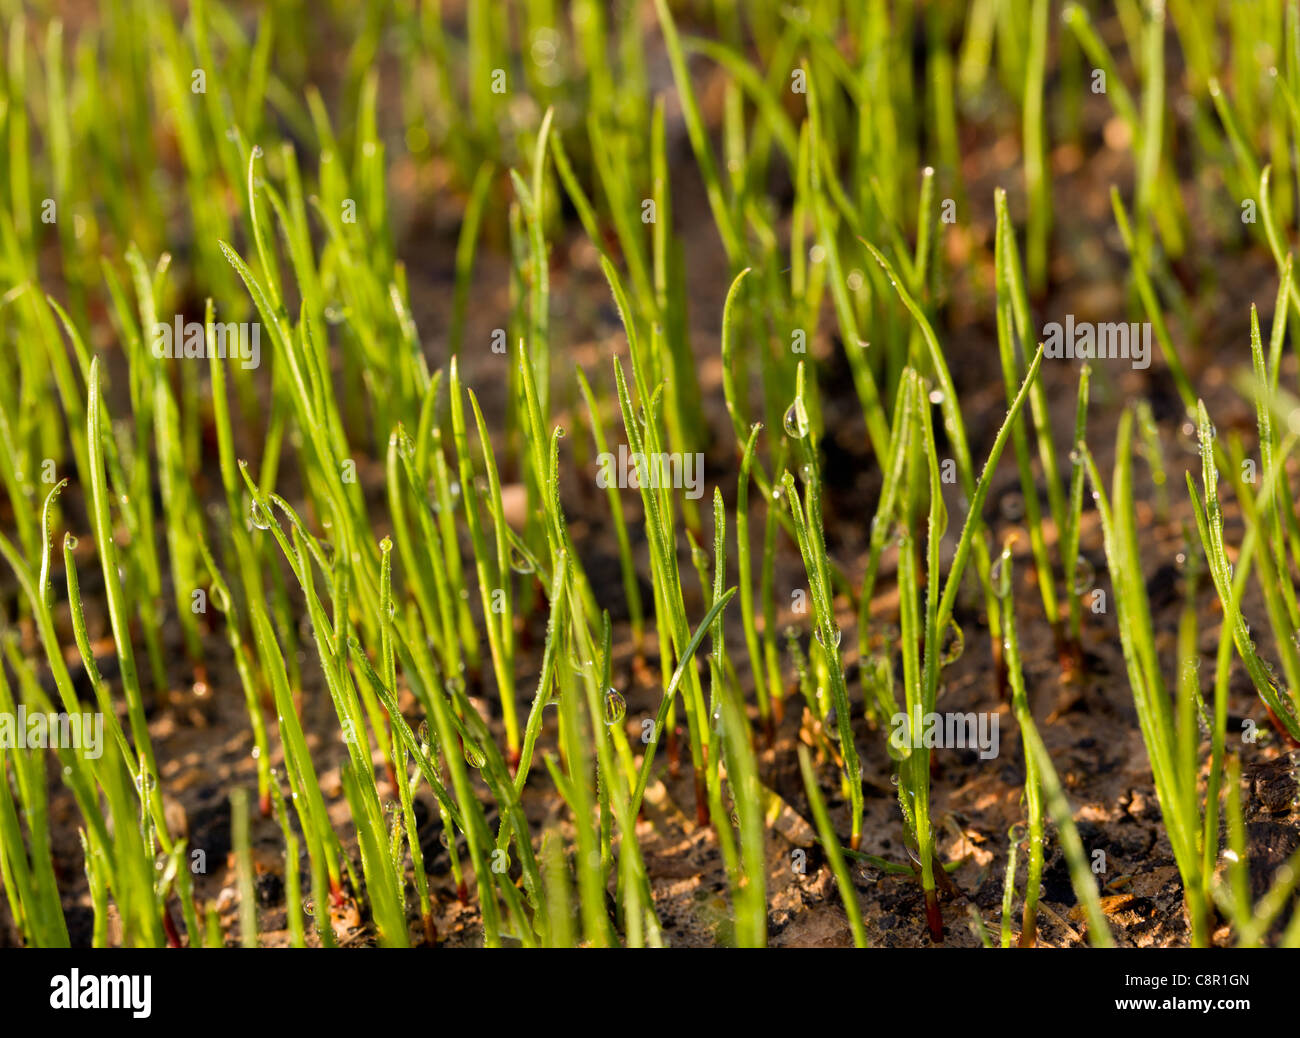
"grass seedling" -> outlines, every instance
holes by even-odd
[[[230,793],[232,829],[232,839],[237,865],[239,897],[240,937],[241,945],[246,948],[257,948],[258,942],[257,898],[255,887],[254,869],[249,834],[249,806],[247,790],[239,786]]]
[[[1009,542],[1003,549],[996,567],[995,588],[1002,602],[1005,615],[1004,635],[1008,672],[1012,693],[1012,711],[1020,728],[1025,757],[1024,801],[1027,819],[1026,836],[1028,842],[1027,877],[1019,947],[1034,947],[1036,941],[1038,904],[1044,860],[1044,815],[1040,780],[1035,755],[1029,748],[1026,733],[1033,725],[1024,678],[1018,637],[1016,630],[1014,601],[1011,590],[1014,586],[1012,556]]]
[[[856,947],[868,947],[868,942],[855,889],[846,863],[830,822],[829,816],[813,770],[807,749],[801,746],[798,751],[801,772],[820,841],[830,863],[845,906]]]
[[[1194,777],[1178,767],[1177,747],[1183,743],[1155,651],[1149,603],[1138,560],[1138,549],[1132,490],[1132,413],[1126,410],[1120,421],[1117,442],[1117,459],[1111,496],[1106,495],[1090,452],[1085,448],[1084,457],[1102,525],[1109,571],[1114,585],[1114,595],[1123,652],[1144,741],[1150,758],[1157,791],[1185,889],[1196,944],[1205,941],[1205,887],[1196,835],[1200,822]],[[1191,722],[1183,711],[1182,723]]]

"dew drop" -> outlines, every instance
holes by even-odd
[[[826,633],[820,625],[816,627],[814,633],[819,643],[825,647],[836,648],[841,644],[842,638],[842,631],[836,623],[829,626],[829,640]]]
[[[535,568],[531,558],[514,544],[510,544],[510,567],[516,573],[524,575],[533,573]]]
[[[940,667],[946,667],[957,661],[961,656],[964,650],[964,633],[961,627],[955,621],[950,619],[941,640]]]
[[[250,520],[255,527],[262,530],[270,529],[271,521],[264,508],[256,499],[250,501]]]
[[[622,722],[626,713],[626,701],[622,694],[612,687],[606,690],[604,701],[604,721],[607,726],[613,726]]]
[[[1072,586],[1073,593],[1078,596],[1086,593],[1094,587],[1096,582],[1096,571],[1092,563],[1085,556],[1079,556],[1076,560],[1074,578]]]
[[[810,426],[806,409],[801,397],[796,399],[785,412],[783,423],[786,434],[795,439],[805,439],[808,435]]]

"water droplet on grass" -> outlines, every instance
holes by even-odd
[[[269,529],[271,525],[271,520],[265,509],[256,499],[250,501],[250,520],[254,527],[263,530]]]
[[[964,650],[964,633],[961,627],[954,620],[950,620],[941,639],[940,667],[945,667],[950,665],[960,658]]]
[[[1072,589],[1076,596],[1084,594],[1095,586],[1096,574],[1094,565],[1085,557],[1079,556],[1076,560],[1075,571]]]
[[[533,573],[535,568],[532,559],[512,542],[510,546],[510,567],[516,573],[524,575]]]
[[[626,713],[626,701],[622,694],[612,687],[606,690],[604,701],[604,721],[607,726],[614,726],[623,721]]]
[[[829,641],[820,624],[815,629],[814,633],[819,643],[826,647],[836,648],[840,645],[842,638],[842,631],[837,624],[830,629],[829,636]]]
[[[786,411],[783,421],[784,428],[787,434],[796,439],[803,439],[807,437],[809,432],[809,421],[806,409],[801,398],[796,398]]]

